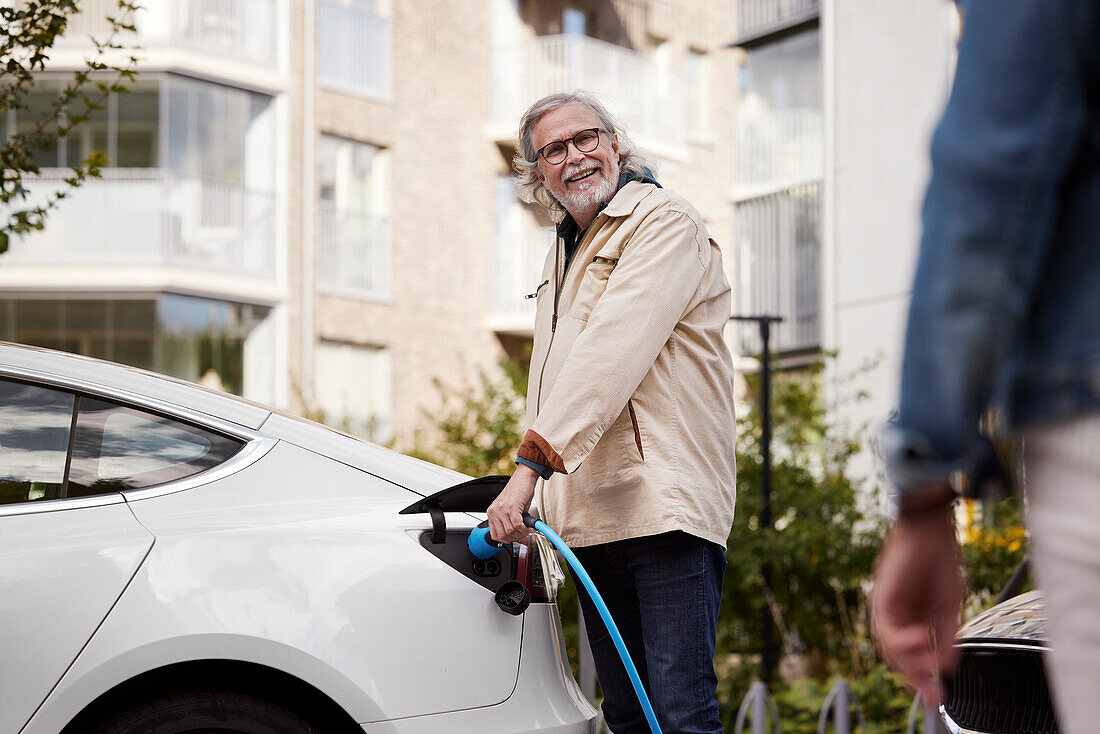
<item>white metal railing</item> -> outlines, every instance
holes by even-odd
[[[493,87],[492,116],[496,124],[512,128],[517,127],[520,116],[529,104],[546,94],[582,89],[595,93],[607,102],[632,135],[644,136],[668,143],[682,143],[685,135],[684,75],[681,71],[664,67],[629,49],[588,37],[572,34],[537,36],[517,43],[498,46],[493,51]]]
[[[774,190],[812,181],[822,180],[824,167],[824,123],[822,110],[808,108],[776,111],[761,115],[742,115],[736,123],[736,183],[739,193],[744,196],[751,196],[767,190]]]
[[[740,314],[780,315],[786,320],[775,326],[774,350],[782,352],[819,347],[821,336],[820,314],[821,186],[818,182],[738,202],[735,206],[735,241],[739,250]],[[741,342],[748,355],[760,350],[760,341],[754,323],[741,328]]]
[[[342,210],[330,202],[318,202],[317,217],[317,288],[321,292],[337,295],[388,300],[392,295],[392,254],[390,222],[385,219]]]
[[[211,55],[250,62],[268,67],[278,67],[278,21],[284,0],[148,0],[143,2],[133,21],[138,35],[127,34],[117,39],[126,45],[138,45],[144,48],[168,46],[184,48]],[[89,35],[105,41],[110,29],[105,17],[119,15],[118,0],[82,0],[79,13],[71,16],[64,38],[59,40],[58,46],[90,44]]]
[[[781,26],[785,23],[805,16],[820,10],[820,0],[734,0],[736,4],[736,14],[738,25],[738,34],[743,37],[769,28]]]
[[[392,97],[393,71],[393,33],[391,20],[377,16],[367,8],[334,0],[320,0],[317,7],[317,70],[319,82],[324,86],[353,93],[386,98]]]
[[[552,228],[541,229],[527,226],[512,226],[496,234],[492,264],[491,307],[493,315],[504,318],[529,318],[532,328],[537,301],[533,298],[528,299],[524,296],[535,292],[542,281],[541,277],[548,250],[554,245],[556,236]],[[539,293],[539,297],[553,293],[552,286],[546,286]]]
[[[102,170],[102,179],[90,179],[74,190],[48,215],[45,229],[15,238],[8,252],[0,257],[0,267],[11,265],[65,265],[98,266],[153,265],[236,273],[269,279],[275,276],[275,252],[274,195],[250,190],[234,183],[183,175],[164,169],[107,169]],[[67,169],[44,169],[41,176],[23,181],[31,196],[24,202],[15,202],[15,209],[31,206],[62,186],[62,178],[72,173]]]

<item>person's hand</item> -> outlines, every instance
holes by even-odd
[[[888,664],[903,674],[912,686],[921,693],[925,702],[935,704],[940,698],[933,676],[937,670],[942,674],[952,670],[956,662],[954,641],[964,590],[959,554],[949,505],[900,517],[879,557],[871,601],[873,630]]]
[[[522,542],[531,531],[524,525],[522,515],[530,508],[538,475],[535,471],[526,465],[520,464],[499,495],[487,510],[491,538],[500,543]]]

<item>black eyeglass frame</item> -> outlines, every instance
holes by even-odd
[[[563,162],[568,155],[568,144],[572,143],[575,149],[583,153],[589,153],[597,149],[600,144],[600,133],[609,134],[607,130],[597,127],[584,129],[577,132],[575,135],[565,139],[552,141],[541,147],[536,153],[536,157],[540,157],[549,164],[553,165],[557,165]],[[596,142],[592,147],[585,149],[578,144],[577,138],[587,133],[596,132]],[[557,144],[561,144],[565,153],[560,160],[555,161],[551,161],[546,153],[546,149]]]

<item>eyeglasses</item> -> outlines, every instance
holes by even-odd
[[[567,144],[571,142],[578,151],[585,153],[591,152],[598,147],[600,140],[600,132],[606,132],[597,127],[580,131],[569,139],[550,142],[538,150],[537,155],[542,157],[547,163],[557,165],[566,159],[568,152]]]

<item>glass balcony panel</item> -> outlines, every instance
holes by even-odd
[[[385,219],[343,210],[330,203],[318,201],[317,274],[317,287],[320,292],[353,297],[387,300],[392,297],[392,257],[390,222]]]
[[[388,99],[392,97],[393,56],[392,21],[376,14],[367,3],[336,0],[320,0],[317,7],[317,72],[320,85],[350,93]]]
[[[684,75],[680,71],[660,65],[629,49],[585,36],[563,34],[536,37],[517,43],[499,45],[493,52],[493,119],[496,124],[515,129],[525,109],[534,101],[551,93],[584,89],[601,97],[624,124],[630,136],[642,136],[668,143],[682,143],[685,135]]]
[[[18,237],[0,260],[0,265],[174,266],[224,273],[234,273],[268,279],[274,279],[274,195],[250,190],[238,184],[184,175],[161,169],[102,169],[103,179],[91,179],[70,193],[49,216],[45,230]],[[17,207],[31,206],[62,186],[62,178],[72,172],[64,170],[44,170],[42,176],[24,180],[31,197]]]
[[[818,109],[791,109],[758,114],[746,113],[739,116],[736,126],[737,174],[738,193],[746,197],[769,190],[781,189],[808,182],[821,180],[824,168],[824,114]]]
[[[744,315],[779,315],[785,320],[774,326],[772,346],[779,353],[820,347],[821,331],[820,314],[821,184],[817,182],[738,202],[735,206],[735,238],[739,251],[740,304],[737,313]],[[751,323],[740,327],[742,354],[753,355],[761,349],[757,326]]]
[[[132,21],[138,34],[125,34],[115,39],[127,45],[139,45],[145,48],[168,46],[188,49],[213,56],[240,60],[271,68],[278,67],[277,24],[282,9],[282,0],[156,0],[144,3]],[[105,41],[111,27],[105,18],[119,14],[118,0],[83,0],[80,5],[81,12],[71,17],[64,39],[57,45],[87,45],[89,35]]]

